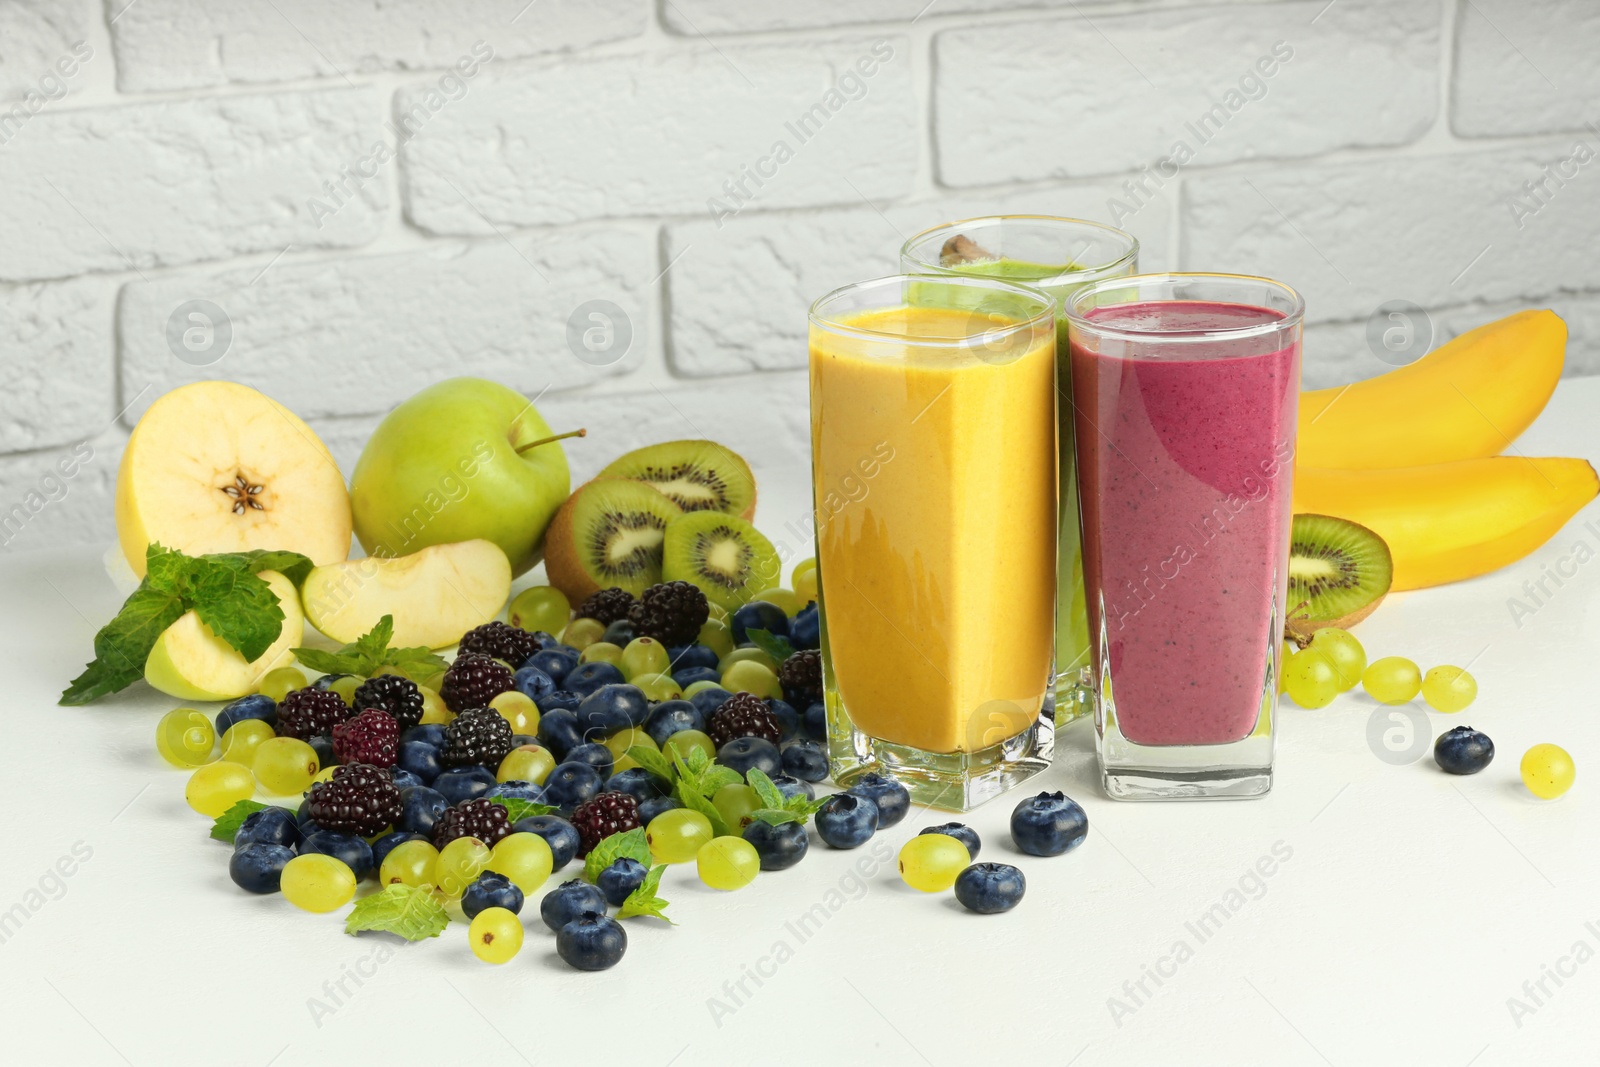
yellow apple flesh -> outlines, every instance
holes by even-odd
[[[307,619],[322,633],[340,643],[351,643],[373,628],[385,614],[393,617],[395,629],[390,646],[443,648],[456,644],[464,632],[495,618],[508,600],[512,579],[511,566],[504,552],[492,541],[479,539],[427,547],[410,555],[391,558],[373,557],[314,568],[303,585],[302,601]]]
[[[195,611],[189,611],[160,634],[145,663],[145,680],[156,689],[181,700],[204,701],[230,700],[257,691],[261,679],[269,670],[293,664],[292,649],[302,643],[304,622],[299,599],[293,584],[282,574],[266,570],[259,575],[268,582],[285,616],[279,637],[260,658],[250,662],[202,623]]]

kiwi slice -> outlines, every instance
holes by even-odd
[[[564,502],[553,519],[546,536],[545,561],[549,581],[575,604],[600,589],[619,587],[637,595],[662,579],[664,531],[683,512],[673,501],[645,483],[620,479],[596,479],[583,485]]]
[[[1373,612],[1391,587],[1393,566],[1389,548],[1380,536],[1366,527],[1341,518],[1316,514],[1293,515],[1289,563],[1286,633],[1291,640],[1304,640],[1316,629],[1331,626],[1349,628]]]
[[[780,574],[780,560],[772,544],[745,519],[715,511],[686,512],[669,524],[666,531],[662,573],[667,581],[686,580],[700,589],[710,601],[729,611],[735,610],[753,598],[756,593],[776,585]]]
[[[672,500],[685,512],[713,510],[749,519],[753,517],[756,500],[756,485],[749,465],[742,457],[720,444],[707,440],[679,440],[638,448],[619,457],[601,471],[599,477],[628,479],[649,484]]]

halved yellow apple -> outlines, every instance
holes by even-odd
[[[224,380],[189,383],[164,395],[147,410],[133,431],[119,466],[115,508],[119,542],[130,566],[140,578],[145,574],[146,550],[152,541],[193,554],[260,549],[297,551],[319,565],[343,561],[349,554],[352,524],[348,492],[335,460],[314,432],[288,409],[253,389]]]
[[[209,629],[191,609],[160,634],[145,663],[145,680],[156,689],[183,700],[208,701],[230,700],[256,691],[265,672],[294,663],[292,649],[303,642],[304,620],[297,592],[290,580],[278,572],[264,571],[259,575],[270,585],[285,616],[279,637],[258,660],[249,661]]]
[[[314,568],[303,585],[302,601],[307,619],[322,633],[339,642],[351,643],[373,628],[386,614],[395,621],[391,646],[443,648],[455,644],[466,631],[496,617],[508,600],[512,578],[510,562],[502,549],[492,541],[479,539],[431,546],[409,555],[390,558],[372,557]]]

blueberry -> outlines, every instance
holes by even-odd
[[[668,788],[667,784],[642,767],[632,767],[616,773],[605,782],[604,788],[605,792],[619,792],[629,794],[640,802],[666,795]]]
[[[827,755],[821,744],[815,740],[803,739],[784,743],[781,747],[782,770],[786,774],[807,782],[816,783],[826,779],[829,771]]]
[[[605,630],[601,639],[602,641],[624,647],[634,639],[636,635],[632,624],[628,620],[620,619],[609,624]]]
[[[233,845],[237,849],[249,844],[269,844],[295,847],[303,836],[294,813],[285,808],[273,806],[253,812],[245,818],[235,835]]]
[[[541,712],[545,713],[556,710],[562,710],[575,711],[583,699],[580,695],[564,689],[558,689],[537,702]]]
[[[639,807],[639,818],[642,825],[648,826],[649,822],[666,810],[683,807],[682,803],[674,797],[668,796],[659,796],[640,802]]]
[[[559,933],[567,923],[571,922],[588,912],[605,913],[606,900],[598,888],[577,878],[562,883],[542,897],[540,904],[541,919],[550,929]]]
[[[277,717],[277,706],[273,699],[263,694],[251,694],[229,702],[218,713],[215,720],[216,733],[220,737],[227,729],[241,721],[253,719],[275,726]]]
[[[397,789],[403,789],[428,785],[429,780],[425,780],[415,772],[396,766],[390,770],[392,780]]]
[[[778,747],[763,738],[748,736],[733,739],[724,744],[717,752],[716,761],[744,775],[752,768],[759,768],[770,777],[782,774],[781,756]]]
[[[439,748],[420,740],[402,741],[398,750],[396,766],[414,774],[426,784],[436,779],[443,769],[439,757]]]
[[[1081,844],[1087,833],[1087,817],[1081,806],[1060,792],[1041,793],[1018,804],[1011,816],[1010,827],[1014,843],[1024,853],[1037,856],[1053,856],[1067,852]]]
[[[446,742],[446,732],[442,725],[430,723],[409,728],[400,736],[401,743],[418,742],[429,745],[437,749],[443,747]]]
[[[373,870],[379,870],[388,854],[398,845],[406,841],[419,840],[429,840],[423,835],[418,833],[405,831],[395,831],[380,837],[371,843]]]
[[[562,709],[544,711],[540,718],[536,733],[539,743],[551,752],[556,759],[563,759],[567,752],[583,742],[583,736],[577,725],[576,711]]]
[[[544,803],[544,792],[541,786],[528,781],[518,780],[513,780],[501,783],[497,783],[486,792],[485,798],[505,797],[519,799],[537,803]]]
[[[596,742],[588,742],[574,747],[568,752],[563,761],[569,763],[584,763],[594,768],[602,779],[610,777],[614,768],[615,758],[610,750],[603,744]]]
[[[817,605],[813,600],[790,620],[789,637],[791,644],[798,650],[808,650],[820,648],[820,623]]]
[[[536,647],[540,650],[558,650],[566,648],[557,637],[546,631],[532,631],[532,634]]]
[[[818,702],[808,706],[802,715],[802,732],[805,737],[817,741],[827,741],[827,721],[825,704]]]
[[[558,649],[546,649],[534,654],[521,665],[522,669],[531,668],[536,669],[547,675],[556,686],[563,686],[577,664],[577,656]]]
[[[545,839],[551,850],[553,861],[552,870],[559,870],[573,859],[581,843],[581,836],[575,827],[564,819],[553,815],[540,815],[527,817],[512,824],[512,831],[518,833],[524,832],[533,833]]]
[[[677,684],[680,689],[686,689],[694,683],[701,681],[719,682],[721,676],[715,667],[691,666],[677,669],[672,674],[673,681]]]
[[[562,959],[574,968],[590,971],[605,970],[620,961],[627,948],[627,936],[622,926],[615,920],[591,910],[563,926],[558,933],[557,950]]]
[[[296,821],[302,837],[318,832],[322,829],[311,817],[309,811],[309,802],[304,799],[296,812]]]
[[[669,649],[669,658],[674,671],[699,667],[715,669],[719,666],[720,658],[714,649],[702,644],[697,643]]]
[[[878,828],[879,814],[877,805],[871,798],[845,793],[831,795],[814,816],[817,833],[826,844],[837,849],[851,849],[859,846],[871,838]]]
[[[443,771],[433,782],[431,788],[444,796],[451,805],[480,797],[497,783],[495,773],[482,766],[470,765]]]
[[[323,829],[306,836],[299,849],[300,854],[321,854],[331,856],[344,862],[360,881],[374,870],[372,846],[360,836]]]
[[[955,897],[967,909],[982,914],[993,914],[1008,911],[1020,902],[1025,892],[1025,878],[1018,868],[1005,864],[987,862],[974,864],[966,868],[958,875],[954,888]]]
[[[333,684],[337,681],[353,676],[345,673],[333,673],[324,675],[313,682],[311,688],[324,691],[330,690]]]
[[[537,666],[526,666],[514,672],[513,683],[517,690],[528,696],[537,703],[542,701],[547,695],[555,690],[556,684],[549,674]]]
[[[768,708],[777,720],[780,726],[782,740],[793,739],[801,734],[801,724],[800,717],[791,704],[785,701],[769,697],[766,702]]]
[[[725,689],[719,687],[700,690],[687,699],[700,711],[703,719],[707,717],[729,699],[733,694]]]
[[[279,892],[283,867],[297,854],[290,848],[279,844],[262,842],[246,845],[235,850],[229,864],[229,875],[240,888],[252,893],[263,894]]]
[[[684,730],[704,731],[706,724],[705,714],[690,700],[668,700],[655,705],[644,725],[644,731],[659,745],[663,745],[670,736]]]
[[[320,766],[324,768],[337,765],[340,763],[332,744],[331,738],[326,734],[314,736],[307,741],[317,754]]]
[[[401,791],[402,813],[396,829],[430,836],[439,816],[450,806],[450,802],[443,794],[429,787],[414,787]]]
[[[524,892],[504,875],[491,871],[484,871],[466,888],[461,899],[461,909],[470,921],[482,911],[491,907],[500,907],[515,913],[519,913],[524,903]]]
[[[896,780],[871,771],[850,784],[847,792],[872,799],[878,807],[878,825],[880,829],[887,829],[901,822],[909,812],[910,796],[905,786]]]
[[[730,617],[729,624],[734,642],[739,645],[751,640],[749,630],[764,630],[775,636],[787,636],[789,632],[789,619],[782,609],[767,601],[751,601],[738,608]]]
[[[1488,736],[1470,727],[1458,726],[1439,736],[1434,747],[1434,758],[1439,767],[1447,773],[1460,775],[1474,774],[1488,766],[1494,756],[1495,751],[1493,742]]]
[[[802,860],[809,849],[809,839],[804,825],[797,821],[775,825],[756,819],[744,828],[742,835],[745,840],[755,847],[759,857],[761,871],[772,871],[788,869]]]
[[[570,810],[592,798],[602,791],[604,779],[591,764],[579,762],[563,762],[550,771],[544,784],[546,802],[564,810]]]
[[[617,860],[599,872],[595,884],[610,905],[620,907],[630,894],[642,884],[648,872],[647,868],[635,859],[625,857]]]
[[[814,800],[815,792],[808,783],[788,774],[777,774],[769,777],[772,784],[787,798],[802,796],[809,800]]]
[[[919,831],[919,835],[934,834],[942,834],[959,840],[967,849],[970,862],[976,862],[981,846],[981,841],[977,833],[966,825],[954,822],[927,827]]]
[[[650,710],[648,700],[639,688],[622,682],[603,685],[586,696],[577,711],[577,724],[586,739],[602,738],[647,720]],[[599,663],[594,665],[611,667],[610,664]]]

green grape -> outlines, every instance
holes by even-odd
[[[1339,678],[1330,661],[1322,652],[1308,647],[1292,656],[1284,668],[1285,691],[1301,707],[1312,709],[1324,707],[1331,703],[1341,691]]]
[[[591,644],[598,642],[604,634],[606,627],[596,619],[588,618],[577,618],[567,625],[561,637],[562,643],[581,651]]]
[[[630,755],[624,754],[615,758],[613,765],[613,775],[622,771],[636,768],[641,766],[637,760]]]
[[[782,687],[774,671],[754,660],[741,660],[733,663],[722,672],[721,686],[731,692],[748,692],[760,697],[783,699]],[[736,650],[735,655],[739,652],[744,650]]]
[[[542,785],[546,778],[557,762],[548,750],[539,745],[524,745],[512,750],[501,762],[496,777],[499,782],[526,781]]]
[[[196,769],[186,784],[185,798],[190,807],[198,813],[213,818],[220,816],[237,802],[253,797],[256,783],[250,768],[231,762],[219,761],[203,765]]]
[[[256,751],[254,770],[263,790],[268,793],[280,796],[296,795],[304,792],[321,769],[319,757],[311,745],[296,738],[288,737],[276,737],[263,742]]]
[[[459,898],[465,890],[488,865],[492,856],[491,850],[481,841],[470,837],[461,837],[450,841],[441,849],[435,868],[438,887],[447,898]]]
[[[670,675],[662,673],[648,673],[632,676],[630,682],[644,693],[647,700],[654,703],[682,698],[682,689]]]
[[[786,616],[793,617],[804,605],[800,600],[795,592],[788,589],[774,587],[764,590],[751,599],[755,601],[763,601],[774,605],[782,610]]]
[[[704,679],[690,684],[684,691],[685,698],[689,698],[693,696],[697,693],[709,689],[714,689],[726,692],[720,682]]]
[[[627,644],[617,665],[630,681],[639,676],[669,673],[671,666],[670,657],[665,646],[653,638],[641,635]]]
[[[259,746],[276,736],[274,728],[261,720],[247,719],[236,723],[223,734],[221,745],[221,759],[253,768]]]
[[[637,746],[647,748],[653,751],[659,751],[659,746],[650,735],[641,728],[630,727],[619,731],[605,740],[604,745],[616,759],[622,757],[629,748]]]
[[[1360,682],[1367,663],[1365,650],[1357,638],[1339,627],[1324,627],[1314,633],[1308,647],[1315,648],[1327,656],[1338,677],[1342,691],[1348,691]]]
[[[550,586],[533,586],[524,590],[513,599],[508,610],[508,618],[511,625],[530,632],[541,631],[558,635],[568,625],[571,613],[571,605],[565,594],[560,590]]]
[[[367,679],[354,675],[347,675],[335,680],[328,688],[339,695],[347,705],[353,705],[355,690]]]
[[[729,618],[729,614],[727,610],[713,601],[708,604],[708,621],[714,621],[723,623],[727,623]]]
[[[624,649],[613,643],[602,641],[598,641],[589,645],[582,650],[579,657],[579,663],[604,662],[620,666]]]
[[[717,669],[719,674],[725,675],[734,664],[748,661],[756,663],[775,673],[778,665],[770,654],[755,645],[736,648],[720,657]]]
[[[493,847],[487,869],[503,875],[529,896],[541,887],[549,877],[553,868],[553,854],[546,840],[539,835],[528,832],[518,832],[507,835]]]
[[[1442,664],[1429,669],[1421,681],[1421,692],[1428,705],[1439,711],[1449,713],[1459,712],[1471,704],[1477,696],[1477,684],[1473,676],[1462,668]]]
[[[703,624],[695,641],[712,649],[721,657],[731,654],[735,649],[730,627],[724,621],[713,617]]]
[[[1278,670],[1277,685],[1277,691],[1280,695],[1285,691],[1284,676],[1284,668],[1292,656],[1296,653],[1297,649],[1292,642],[1285,640],[1282,644]]]
[[[284,897],[293,905],[309,912],[326,913],[335,910],[353,899],[356,887],[356,879],[349,866],[332,856],[312,853],[299,855],[288,861],[282,871],[280,887]]]
[[[493,964],[505,964],[518,955],[524,939],[524,929],[518,916],[510,910],[500,907],[489,907],[478,913],[470,922],[469,937],[473,953],[482,961]]]
[[[653,857],[659,862],[669,864],[687,862],[696,857],[702,846],[714,838],[712,823],[702,814],[689,808],[674,808],[663,812],[650,821],[646,829],[646,838]]]
[[[263,677],[259,686],[259,692],[270,697],[275,701],[281,701],[288,692],[304,687],[309,684],[307,677],[301,670],[291,667],[280,667],[267,672]]]
[[[514,735],[533,735],[537,729],[540,717],[539,709],[533,699],[518,690],[509,690],[490,699],[489,706],[498,712],[509,724]]]
[[[696,853],[697,871],[702,882],[710,888],[728,891],[743,888],[755,879],[760,867],[759,855],[753,845],[739,837],[724,836],[714,838],[702,845]]]
[[[334,777],[339,769],[339,765],[331,765],[320,769],[312,779],[313,784],[329,781]]]
[[[1385,704],[1404,704],[1415,698],[1421,690],[1421,673],[1416,663],[1404,657],[1390,656],[1381,658],[1368,665],[1362,676],[1362,684],[1365,692],[1379,702]]]
[[[940,892],[951,889],[960,873],[972,862],[967,849],[958,839],[942,834],[920,834],[910,838],[900,850],[898,861],[900,875],[907,885],[922,892]]]
[[[406,840],[395,846],[384,859],[379,872],[379,885],[402,884],[413,887],[433,884],[439,852],[428,840]]]
[[[215,730],[210,718],[193,708],[179,708],[166,713],[158,723],[156,734],[156,746],[161,757],[175,768],[190,769],[207,763],[211,760],[215,739]]]
[[[797,562],[791,576],[791,584],[802,606],[818,599],[818,582],[817,563],[815,558],[808,558]]]
[[[753,812],[762,806],[755,790],[749,786],[741,783],[731,783],[718,789],[712,798],[712,803],[729,827],[737,831],[744,826]]]
[[[1548,743],[1541,743],[1533,746],[1525,753],[1520,765],[1520,775],[1526,787],[1536,796],[1542,799],[1554,799],[1564,794],[1574,784],[1576,773],[1575,765],[1570,755],[1561,747]]]
[[[716,747],[709,736],[702,731],[692,730],[684,730],[670,735],[663,747],[663,753],[669,755],[675,750],[681,758],[687,760],[692,751],[698,750],[704,753],[708,759],[715,757]]]
[[[446,725],[454,719],[454,714],[449,710],[442,697],[436,688],[419,685],[419,690],[423,698],[423,713],[420,719],[420,724],[429,724]]]

